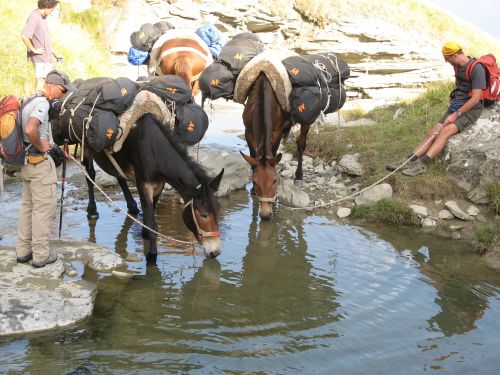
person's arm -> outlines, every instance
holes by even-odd
[[[457,111],[451,114],[446,118],[444,126],[455,122],[459,116],[465,113],[471,109],[480,101],[480,97],[483,90],[484,89],[473,89],[471,93],[471,95],[468,101],[461,106]]]
[[[35,117],[29,117],[25,129],[25,133],[31,145],[36,148],[39,152],[44,153],[48,152],[51,148],[47,139],[42,140],[40,137],[39,127],[41,123],[39,119]]]
[[[26,35],[21,35],[21,37],[24,43],[27,47],[29,51],[35,54],[42,54],[44,53],[44,49],[42,48],[35,48],[32,43],[31,39],[25,36]]]
[[[456,122],[457,118],[471,109],[480,101],[482,92],[487,86],[485,69],[481,63],[477,63],[471,73],[471,83],[472,87],[471,94],[468,101],[461,106],[457,111],[448,116],[445,122],[445,125]]]

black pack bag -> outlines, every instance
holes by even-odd
[[[241,69],[254,57],[264,51],[264,46],[259,40],[255,40],[255,38],[249,36],[250,33],[244,33],[245,35],[236,36],[224,45],[219,56],[220,60],[225,64],[230,67],[232,73],[236,76],[240,73]]]
[[[204,98],[209,98],[213,100],[221,97],[228,99],[232,98],[234,92],[235,78],[229,68],[223,64],[216,62],[214,62],[203,71],[199,79],[199,86]]]
[[[102,110],[86,105],[69,105],[60,117],[59,122],[60,127],[68,130],[71,142],[79,142],[84,139],[85,145],[97,152],[101,152],[105,149],[111,148],[116,138],[118,131],[119,121],[114,112]],[[92,118],[89,117],[92,110]]]
[[[91,122],[86,135],[86,142],[94,151],[99,152],[111,148],[116,139],[118,133],[119,121],[115,114],[109,111],[94,109]]]
[[[314,66],[312,62],[306,59],[301,56],[291,56],[281,61],[286,69],[291,82],[293,86],[298,86],[300,87],[317,85],[326,86],[327,84],[321,75],[321,72]]]
[[[165,101],[171,102],[175,102],[177,106],[181,106],[189,102],[192,98],[192,93],[191,88],[187,86],[183,79],[175,75],[166,75],[162,76],[142,77],[137,82],[139,90],[146,90],[154,93]]]
[[[167,32],[168,30],[173,29],[176,27],[169,21],[160,21],[153,24],[154,28],[160,33],[160,36]]]
[[[345,103],[346,99],[346,92],[343,86],[341,86],[336,88],[334,87],[330,87],[330,95],[329,100],[328,107],[325,113],[332,113],[336,112],[342,108]]]
[[[234,36],[233,39],[246,39],[257,42],[262,43],[262,42],[258,34],[250,32],[243,32]]]
[[[68,94],[70,96],[66,102],[67,105],[82,103],[83,104],[91,91],[103,86],[112,82],[113,78],[103,77],[90,78],[90,79],[75,81],[77,90]]]
[[[201,107],[201,106],[194,102],[191,102],[177,108],[174,129],[176,133],[180,138],[182,142],[188,145],[193,145],[199,142],[203,137],[208,128],[209,123],[207,114]]]
[[[110,111],[118,115],[126,111],[132,104],[137,93],[137,84],[133,81],[124,77],[121,77],[109,80],[89,91],[84,103],[93,106],[95,103],[95,107],[103,110]]]
[[[340,75],[340,83],[343,84],[350,76],[350,69],[347,63],[336,55],[332,53],[318,53],[320,54],[301,55],[302,58],[309,61],[314,64],[318,64],[325,67],[325,68],[331,77],[330,82],[328,82],[329,87],[330,86],[334,85],[338,87],[339,83],[339,73]]]
[[[303,87],[294,87],[290,95],[290,113],[293,120],[302,125],[309,125],[313,123],[328,104],[328,98],[326,91],[317,86],[307,86]]]
[[[160,27],[156,27],[150,23],[146,23],[141,26],[139,30],[132,33],[130,39],[131,45],[135,48],[140,50],[144,52],[149,52],[156,41],[163,33]]]

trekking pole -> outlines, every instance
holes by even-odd
[[[59,239],[61,238],[62,224],[63,210],[64,194],[64,190],[66,171],[66,157],[69,153],[69,150],[68,145],[69,141],[65,138],[63,148],[65,155],[63,162],[62,178],[61,187],[61,191],[60,210],[59,231]]]

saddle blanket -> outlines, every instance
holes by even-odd
[[[120,151],[130,131],[137,120],[147,113],[152,114],[158,122],[169,125],[173,130],[174,122],[174,116],[162,99],[156,94],[143,89],[137,94],[131,107],[125,112],[119,116],[119,134],[113,145],[113,152],[117,152]]]
[[[290,112],[290,108],[289,97],[292,90],[292,85],[286,69],[282,62],[282,60],[288,57],[298,55],[294,52],[289,50],[268,50],[259,54],[250,60],[243,68],[239,74],[235,86],[233,100],[244,105],[248,95],[248,91],[261,72],[265,73],[269,80],[273,89],[284,112]]]
[[[205,68],[213,62],[212,55],[207,44],[203,40],[203,39],[194,32],[186,29],[169,29],[161,36],[160,36],[153,46],[150,53],[150,58],[148,64],[148,76],[159,75],[164,75],[159,67],[159,66],[163,58],[174,51],[168,50],[161,53],[161,49],[164,43],[169,40],[178,38],[194,40],[205,52],[204,54],[196,49],[188,47],[176,47],[175,51],[191,51],[198,54],[206,60]]]

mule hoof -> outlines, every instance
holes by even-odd
[[[303,187],[304,183],[303,180],[299,180],[295,179],[294,181],[294,185],[298,187]]]
[[[97,220],[99,218],[99,214],[97,213],[88,213],[87,216],[88,219],[91,220]]]

